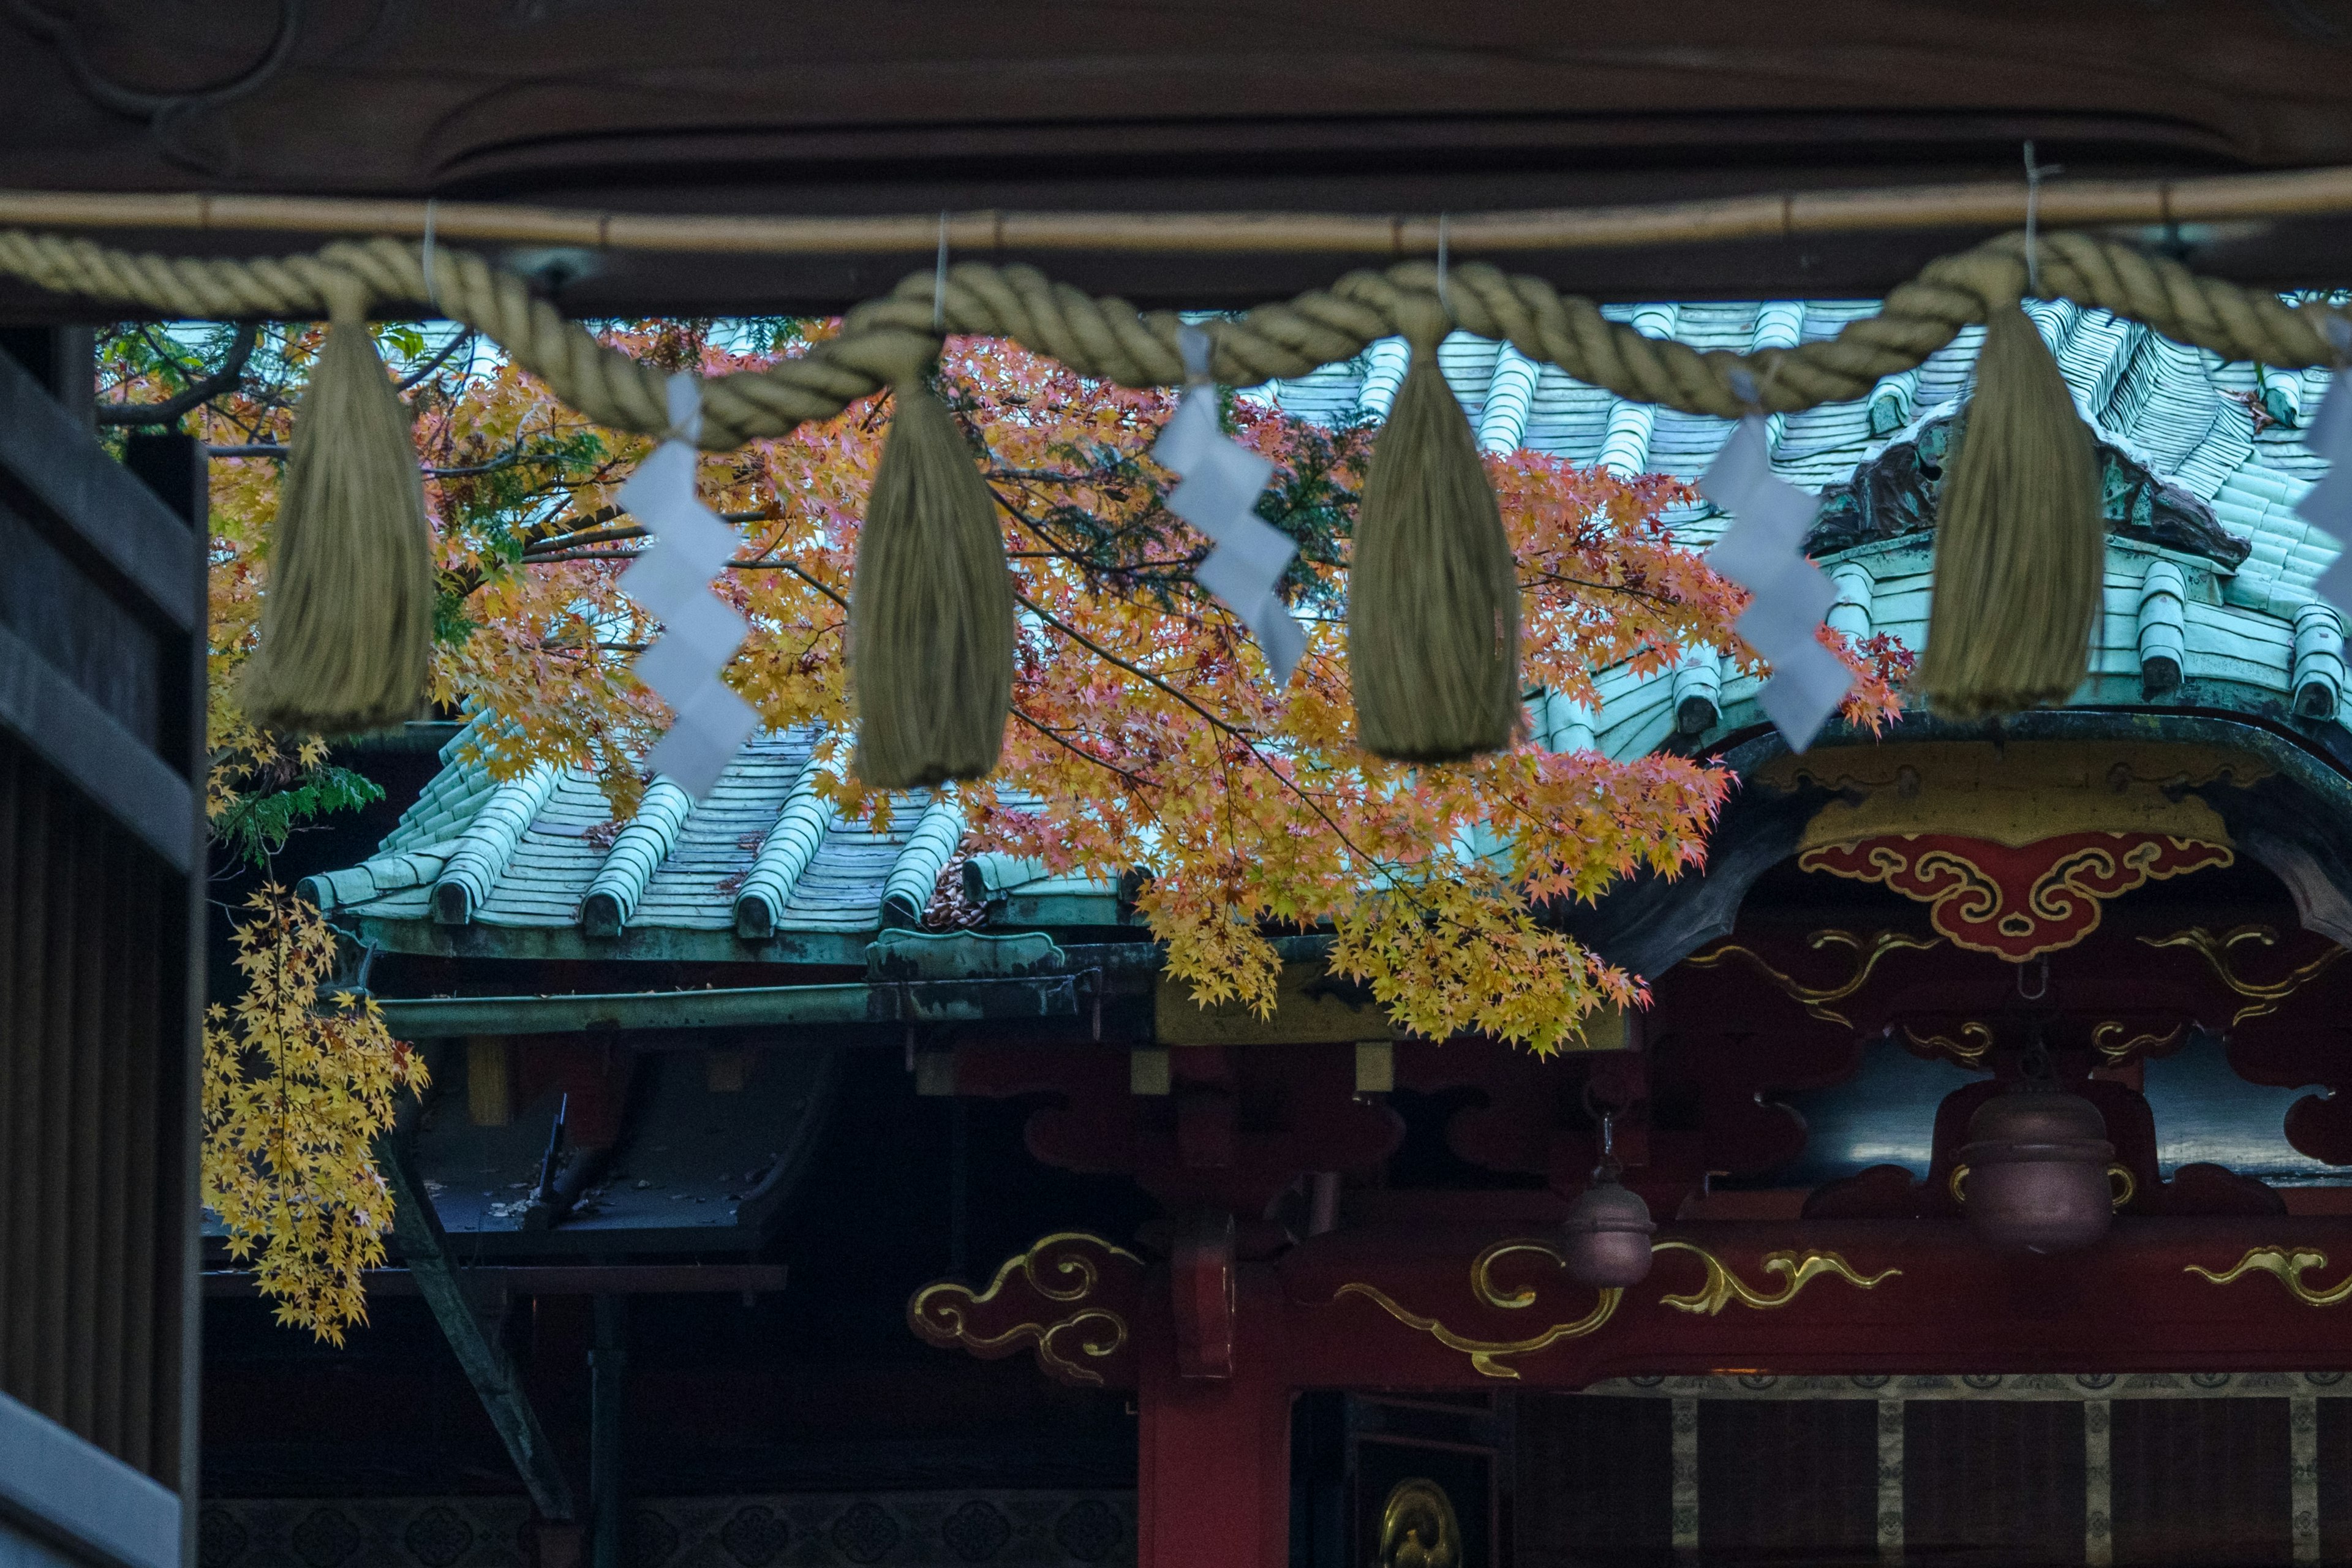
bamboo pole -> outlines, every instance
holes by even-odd
[[[836,217],[634,213],[513,204],[438,201],[430,205],[435,235],[448,240],[688,254],[931,254],[944,227],[950,248],[962,255],[1078,251],[1186,254],[1306,253],[1388,258],[1435,253],[1441,222],[1436,216],[1307,212],[995,212]],[[1465,255],[1570,250],[1940,228],[2011,228],[2024,223],[2027,194],[2022,181],[1768,194],[1664,204],[1447,214],[1448,244]],[[228,195],[0,191],[0,226],[73,230],[132,229],[251,235],[422,236],[429,204],[409,200]],[[2212,222],[2352,214],[2352,166],[2168,180],[2058,181],[2042,187],[2040,218],[2053,226]]]

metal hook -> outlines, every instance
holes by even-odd
[[[1441,309],[1446,316],[1449,331],[1453,324],[1453,313],[1451,310],[1447,277],[1449,267],[1449,215],[1442,211],[1438,222],[1437,274],[1436,291]]]
[[[2063,172],[2063,165],[2042,165],[2037,162],[2033,142],[2028,139],[2022,146],[2028,189],[2025,230],[2025,245],[2029,291],[2038,299],[2042,296],[2038,269],[2038,205],[2042,179]]]
[[[2016,989],[2021,999],[2030,1002],[2037,1002],[2046,998],[2049,991],[2049,961],[2045,954],[2039,962],[2040,986],[2036,991],[2028,992],[2025,986],[2026,967],[2022,965],[2018,966],[2016,975]]]
[[[1601,1137],[1601,1152],[1605,1163],[1613,1156],[1613,1121],[1620,1108],[1602,1105],[1596,1095],[1589,1079],[1581,1089],[1581,1101],[1586,1113],[1600,1123]]]
[[[437,297],[435,264],[436,199],[428,197],[425,203],[421,247],[422,276],[427,303],[437,311],[443,310]]]
[[[934,295],[934,333],[944,336],[944,296],[949,267],[949,210],[942,209],[940,219]]]

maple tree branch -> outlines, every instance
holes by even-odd
[[[470,331],[465,331],[455,335],[448,343],[435,354],[423,365],[396,384],[395,392],[405,392],[413,388],[442,367],[458,348],[470,343],[476,334]]]
[[[253,323],[241,323],[218,369],[193,382],[175,395],[153,404],[100,401],[95,408],[95,421],[101,426],[154,426],[172,424],[190,410],[239,385],[257,340],[257,327]]]
[[[1672,607],[1690,607],[1688,602],[1652,590],[1614,584],[1593,582],[1547,572],[1538,572],[1521,580],[1520,587],[1545,585],[1580,589],[1598,594],[1614,594]]]
[[[1161,678],[1114,654],[1064,622],[1033,600],[1015,590],[1014,599],[1048,625],[1112,665],[1130,674],[1185,706],[1216,729],[1255,747],[1252,734],[1214,714],[1187,694],[1171,686]]]
[[[1037,720],[1016,705],[1012,710],[1013,716],[1061,747],[1086,762],[1118,774],[1143,792],[1155,792],[1160,787],[1156,783],[1079,747],[1053,728]]]
[[[1215,729],[1240,741],[1252,758],[1320,819],[1344,848],[1361,862],[1377,868],[1382,862],[1358,847],[1309,790],[1284,772],[1260,752],[1255,735],[1223,720],[1160,678],[1109,652],[1016,591],[1014,598],[1049,625],[1113,665],[1129,672],[1192,710]]]

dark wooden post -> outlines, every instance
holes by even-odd
[[[594,1297],[594,1345],[592,1352],[590,1475],[593,1534],[590,1568],[622,1568],[625,1560],[624,1528],[625,1481],[623,1447],[626,1359],[625,1337],[627,1298],[607,1292]]]

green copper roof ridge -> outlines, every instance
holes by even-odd
[[[815,858],[837,813],[835,805],[818,788],[828,769],[813,755],[803,764],[737,893],[732,910],[737,934],[747,940],[762,940],[773,935],[790,901],[796,882]]]
[[[467,924],[490,896],[526,831],[557,785],[561,770],[552,763],[540,763],[520,777],[499,785],[475,816],[445,865],[432,892],[433,919],[443,924]]]
[[[940,790],[918,821],[905,846],[900,849],[883,889],[880,914],[883,928],[919,926],[941,874],[961,841],[965,825],[961,808],[950,790]]]
[[[615,936],[627,923],[652,877],[672,851],[696,803],[688,792],[666,775],[657,778],[647,787],[636,815],[617,836],[582,901],[579,924],[588,936],[607,938]]]

